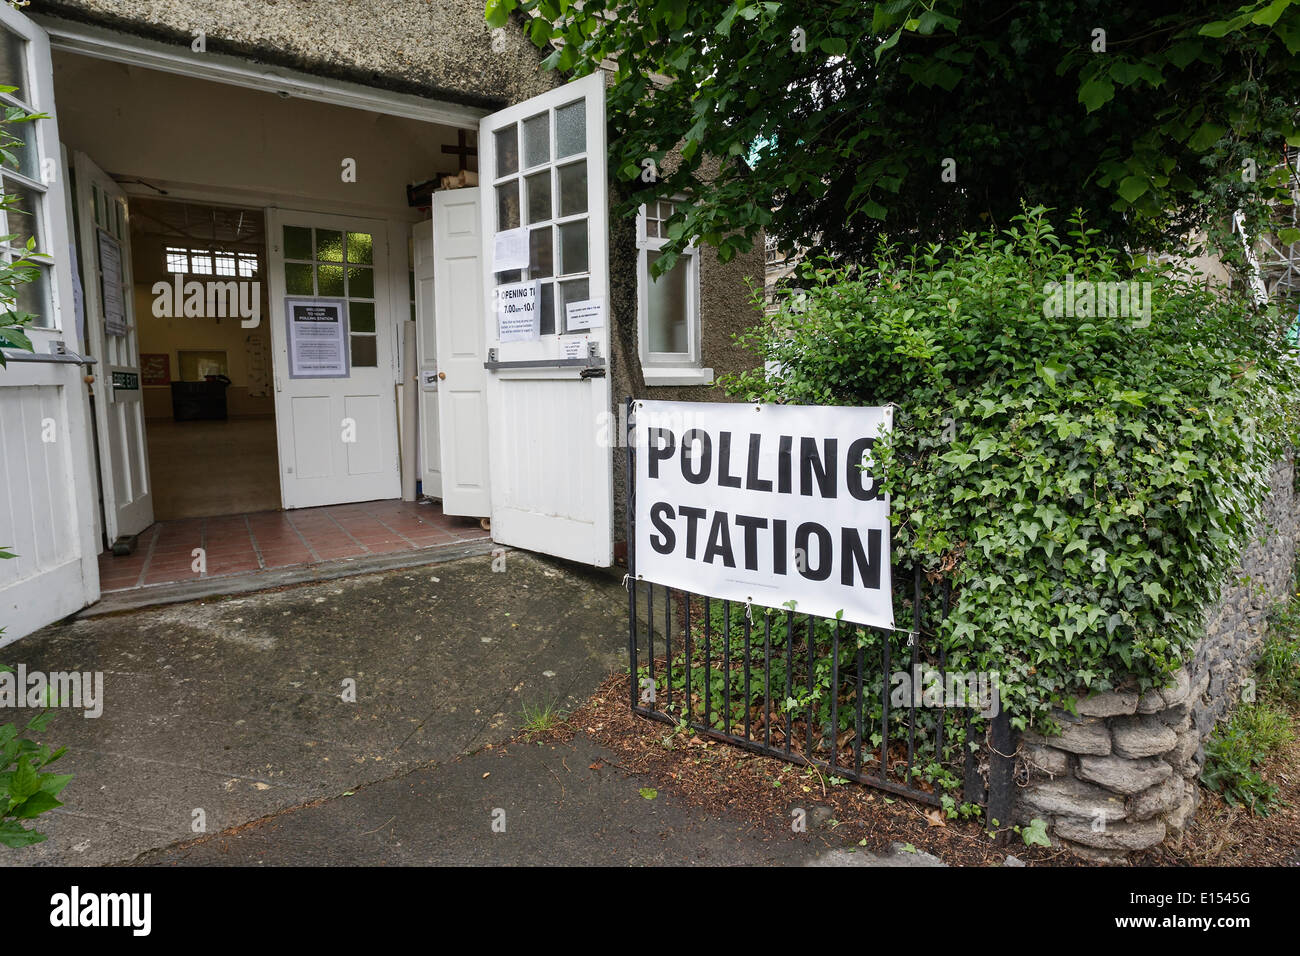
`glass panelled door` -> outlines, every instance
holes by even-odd
[[[487,396],[493,538],[499,542],[601,566],[611,563],[612,469],[608,444],[610,395],[606,366],[608,353],[608,225],[603,75],[594,74],[485,118],[479,123],[483,213],[486,344],[497,359],[488,363]],[[512,325],[510,303],[522,300],[537,302],[536,325],[522,329]]]
[[[378,221],[274,210],[267,211],[271,256],[271,313],[281,489],[284,508],[295,508],[400,496],[393,348],[394,298],[388,273],[386,224]],[[403,296],[402,310],[410,310]]]

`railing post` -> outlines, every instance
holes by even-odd
[[[1000,709],[998,714],[992,718],[989,734],[989,768],[987,816],[987,824],[991,830],[995,819],[999,827],[1004,828],[1010,826],[1015,796],[1014,768],[1016,745],[1015,735],[1011,726],[1009,713]],[[1008,831],[1004,829],[999,835],[999,842],[1005,842]]]

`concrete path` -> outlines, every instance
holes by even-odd
[[[32,671],[103,672],[105,703],[98,719],[61,708],[41,739],[68,748],[60,769],[76,776],[61,796],[67,806],[41,819],[48,842],[0,855],[4,864],[100,864],[131,860],[143,852],[193,838],[200,823],[209,834],[471,752],[489,742],[506,740],[520,727],[522,707],[554,701],[573,706],[622,663],[626,593],[612,578],[510,551],[499,573],[488,556],[198,604],[188,604],[55,625],[0,650],[0,661]],[[343,699],[355,681],[355,703]]]

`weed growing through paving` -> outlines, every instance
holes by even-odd
[[[559,706],[558,700],[538,704],[524,703],[521,714],[523,721],[522,733],[525,739],[530,741],[558,727],[563,721],[564,715]]]

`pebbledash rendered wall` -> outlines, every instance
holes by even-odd
[[[1206,633],[1190,662],[1167,688],[1142,693],[1120,689],[1079,700],[1077,717],[1058,711],[1062,734],[1049,738],[1027,732],[1022,738],[1017,820],[1025,824],[1036,817],[1047,821],[1053,841],[1091,859],[1113,860],[1179,836],[1196,811],[1200,796],[1197,781],[1204,762],[1204,744],[1215,724],[1239,698],[1261,648],[1270,608],[1290,595],[1298,527],[1293,480],[1293,459],[1274,466],[1271,490],[1255,537],[1243,554],[1239,570],[1229,578],[1219,603],[1208,613]]]

